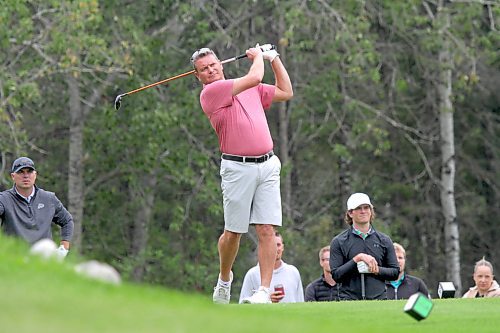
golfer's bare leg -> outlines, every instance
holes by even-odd
[[[219,257],[220,261],[220,276],[221,280],[226,282],[230,280],[230,273],[238,251],[241,237],[241,234],[232,232],[230,231],[224,230],[224,233],[220,236],[218,244]]]
[[[256,230],[258,237],[259,242],[258,245],[258,258],[260,270],[261,278],[261,286],[268,288],[270,287],[274,266],[275,260],[276,260],[277,246],[275,236],[275,231],[273,225],[255,225]]]

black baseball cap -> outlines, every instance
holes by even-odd
[[[27,157],[19,157],[13,162],[11,171],[12,173],[16,173],[22,169],[25,168],[29,168],[36,171],[34,162],[29,158]]]

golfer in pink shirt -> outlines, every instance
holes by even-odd
[[[276,244],[274,236],[274,226],[281,226],[282,222],[280,186],[280,161],[273,151],[273,143],[265,113],[274,101],[286,101],[292,98],[293,90],[289,76],[276,51],[272,50],[262,51],[260,47],[247,49],[246,54],[252,64],[247,74],[239,78],[225,80],[222,64],[213,51],[207,48],[203,48],[195,52],[191,59],[197,79],[204,85],[200,97],[200,102],[203,110],[217,134],[222,155],[220,172],[223,197],[225,226],[218,242],[220,265],[220,273],[213,295],[213,302],[227,304],[230,300],[230,292],[233,275],[231,270],[238,251],[242,233],[248,232],[249,225],[254,223],[259,240],[258,253],[261,281],[259,289],[251,296],[246,299],[243,303],[271,303],[270,294],[270,285],[276,253]],[[275,77],[275,85],[262,84],[265,69],[264,59],[269,60]]]

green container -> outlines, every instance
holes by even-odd
[[[404,307],[404,311],[408,314],[414,318],[419,321],[428,317],[433,307],[432,301],[425,295],[419,292],[410,296],[410,297]]]

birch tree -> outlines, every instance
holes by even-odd
[[[453,105],[452,100],[452,74],[453,64],[451,52],[451,44],[446,33],[450,28],[450,19],[449,8],[447,8],[444,1],[440,1],[436,13],[436,20],[438,27],[438,31],[442,46],[438,53],[438,58],[441,65],[439,72],[437,83],[438,101],[441,147],[441,179],[440,194],[444,223],[445,244],[446,256],[446,276],[449,281],[453,281],[457,290],[457,294],[461,294],[462,286],[460,271],[460,241],[455,198],[455,176],[456,166],[455,153]]]

